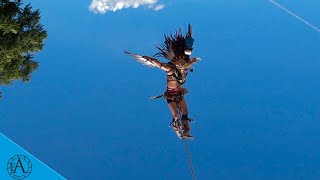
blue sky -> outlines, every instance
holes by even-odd
[[[204,59],[195,66],[195,72],[189,75],[186,85],[190,92],[186,97],[191,115],[197,121],[192,126],[192,133],[197,139],[189,143],[195,169],[198,179],[240,180],[289,180],[300,179],[311,180],[320,178],[319,132],[320,104],[320,72],[319,33],[265,0],[248,0],[160,1],[165,7],[157,12],[144,6],[136,9],[129,8],[103,14],[96,14],[89,10],[90,1],[79,1],[71,0],[62,2],[33,0],[32,6],[41,10],[43,23],[48,34],[44,50],[35,56],[41,64],[28,85],[17,82],[7,87],[2,87],[3,95],[0,106],[0,131],[68,179],[178,179],[182,178],[191,179],[187,158],[183,142],[178,140],[168,126],[171,120],[171,115],[164,100],[148,101],[148,97],[162,93],[165,89],[165,73],[157,69],[147,69],[123,54],[123,49],[150,56],[157,52],[154,45],[162,42],[164,33],[174,32],[179,26],[185,29],[189,22],[193,25],[195,42],[193,55]],[[281,0],[277,2],[316,25],[320,26],[319,1],[314,0],[302,1]]]

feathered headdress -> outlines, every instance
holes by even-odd
[[[194,39],[192,37],[192,28],[190,24],[188,26],[188,31],[184,37],[182,34],[181,29],[178,29],[175,35],[164,35],[165,40],[162,44],[158,46],[157,44],[156,48],[160,51],[154,55],[157,57],[163,57],[171,61],[175,61],[175,60],[180,58],[185,59],[188,63],[189,57],[189,56],[192,52]]]

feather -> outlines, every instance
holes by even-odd
[[[175,55],[174,51],[170,48],[168,51],[164,51],[166,52],[166,58],[171,61],[174,59]]]
[[[144,65],[150,67],[156,67],[153,63],[148,60],[147,58],[150,58],[146,56],[143,56],[136,54],[125,51],[123,52],[131,56],[139,62]]]

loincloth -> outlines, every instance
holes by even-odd
[[[164,97],[167,101],[169,103],[174,102],[178,103],[182,100],[184,96],[188,91],[186,88],[180,88],[178,89],[168,90],[164,93]]]

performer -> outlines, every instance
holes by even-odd
[[[165,35],[165,40],[163,44],[156,48],[160,51],[152,57],[147,56],[143,56],[125,51],[128,54],[132,56],[140,62],[147,66],[154,67],[158,67],[166,72],[167,80],[167,89],[163,95],[156,97],[157,98],[163,96],[166,100],[173,117],[172,123],[173,129],[179,138],[183,138],[194,139],[190,132],[190,127],[189,123],[192,119],[188,117],[188,110],[186,101],[184,96],[188,91],[187,89],[182,87],[186,80],[188,72],[188,70],[193,72],[192,65],[197,62],[201,58],[190,58],[193,48],[194,39],[192,37],[192,28],[189,23],[187,35],[183,36],[180,29],[176,33],[174,36],[172,35],[169,36]],[[170,61],[166,63],[163,63],[153,57],[164,57]],[[181,128],[180,120],[181,120],[182,126]],[[180,129],[182,128],[182,134]]]

